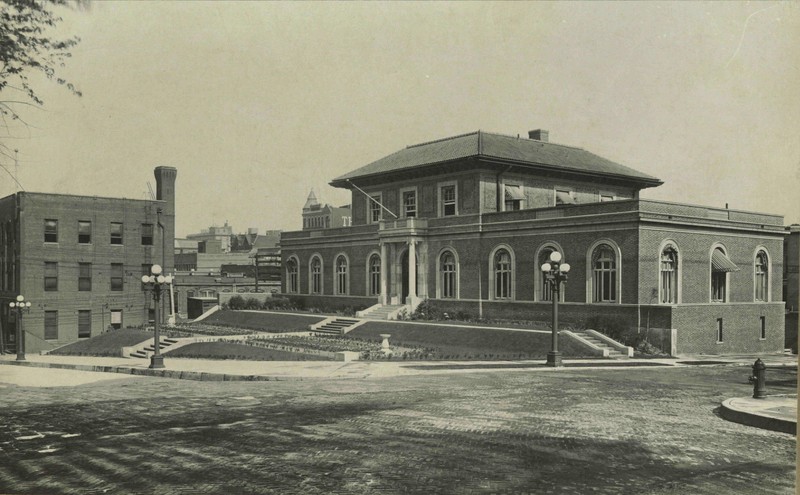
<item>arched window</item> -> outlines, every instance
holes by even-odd
[[[512,296],[512,279],[513,275],[511,257],[510,253],[504,249],[499,249],[494,256],[494,273],[495,283],[494,287],[495,291],[494,293],[495,299],[510,299]]]
[[[290,293],[295,293],[299,292],[298,279],[298,266],[297,262],[295,258],[290,258],[287,262],[286,267],[287,279],[286,277],[287,285],[286,291]]]
[[[322,294],[322,261],[318,256],[314,256],[310,263],[310,277],[309,292],[312,294]]]
[[[375,296],[380,295],[381,289],[381,259],[379,255],[375,254],[370,257],[369,264],[369,295]]]
[[[722,246],[716,246],[713,250],[711,256],[711,294],[710,298],[712,302],[727,302],[729,289],[728,278],[728,274],[739,270],[738,266],[733,263],[728,257]]]
[[[755,257],[754,278],[755,276],[755,300],[765,302],[769,300],[769,266],[767,253],[763,250],[759,250]]]
[[[450,251],[444,251],[440,257],[440,298],[457,298],[457,265],[455,255]]]
[[[615,251],[612,247],[606,244],[601,244],[594,249],[592,257],[592,262],[593,302],[617,302],[617,263]]]
[[[344,295],[348,294],[348,259],[343,255],[339,255],[336,259],[336,293],[340,295]]]
[[[660,257],[660,289],[659,302],[662,304],[678,304],[678,287],[679,283],[678,270],[678,254],[676,250],[673,246],[667,246],[662,251]]]

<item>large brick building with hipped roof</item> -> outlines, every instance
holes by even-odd
[[[479,131],[411,146],[334,179],[330,185],[352,190],[352,227],[283,233],[281,242],[284,271],[283,292],[310,305],[413,310],[422,300],[430,300],[438,308],[494,319],[549,321],[551,299],[539,268],[554,249],[560,251],[572,269],[562,294],[561,319],[567,325],[581,326],[594,317],[614,318],[631,327],[658,333],[672,353],[780,352],[784,345],[784,306],[781,295],[783,220],[782,216],[640,199],[640,190],[661,185],[663,181],[579,148],[551,143],[547,131],[537,130],[522,138]]]

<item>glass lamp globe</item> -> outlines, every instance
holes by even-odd
[[[31,301],[30,303],[29,301],[25,303],[25,306],[29,308],[30,308],[32,304],[31,305]]]
[[[9,307],[14,308],[16,305],[16,303],[12,302],[10,302],[9,305]]]
[[[16,300],[18,301],[22,301],[24,300],[24,296],[22,295],[18,295],[17,297],[16,295]]]
[[[562,257],[561,253],[557,251],[553,251],[550,255],[550,261],[557,263],[561,261]]]
[[[160,284],[164,283],[165,279],[166,278],[162,275],[158,275],[156,279],[159,284]]]
[[[150,277],[146,275],[143,275],[141,278],[142,283],[150,283]]]
[[[160,265],[156,264],[152,266],[151,269],[152,274],[156,275],[160,275],[162,272],[162,268]]]
[[[560,265],[560,271],[563,273],[568,273],[571,267],[570,266],[568,263],[564,263]]]
[[[550,263],[545,263],[541,266],[541,270],[544,272],[548,272],[551,271],[552,267]]]

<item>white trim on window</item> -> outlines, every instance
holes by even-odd
[[[368,192],[368,197],[365,198],[366,206],[366,223],[369,224],[377,223],[383,219],[383,209],[381,205],[383,201],[383,196],[382,192]],[[374,214],[377,210],[377,219],[374,218]]]
[[[420,204],[418,191],[416,185],[411,187],[401,188],[399,192],[400,217],[402,218],[419,217],[420,213]],[[413,215],[408,215],[411,209],[407,209],[407,205],[405,203],[405,199],[406,193],[411,193],[412,191],[414,200],[413,205]]]
[[[437,253],[436,260],[436,299],[460,299],[460,261],[457,251],[452,247],[448,246],[448,247],[443,248]],[[445,297],[444,278],[442,259],[445,253],[450,253],[454,259],[454,269],[453,292],[452,296]]]
[[[371,297],[380,296],[381,288],[381,273],[382,262],[380,252],[375,249],[367,254],[366,259],[366,267],[365,274],[366,272],[365,295]],[[378,275],[376,291],[373,295],[372,290],[372,263],[373,258],[377,258],[378,262],[377,268],[378,266],[377,275]]]
[[[666,239],[661,242],[657,253],[656,264],[656,271],[658,279],[658,285],[657,304],[669,305],[680,304],[682,300],[682,283],[683,269],[682,265],[683,261],[681,252],[676,241],[672,239]],[[662,262],[661,258],[664,252],[667,248],[671,248],[676,252],[677,262],[675,268],[675,302],[661,302],[665,299],[663,294],[664,286],[662,279]]]
[[[300,293],[300,274],[299,270],[300,264],[299,257],[296,255],[290,255],[287,259],[285,268],[286,278],[286,286],[285,288],[287,293]],[[295,272],[294,282],[296,283],[295,287],[292,287],[292,279],[291,274],[289,271],[289,267],[290,262],[294,262]]]
[[[714,274],[715,270],[713,269],[712,260],[713,255],[716,250],[719,249],[725,257],[728,257],[728,249],[721,243],[717,242],[712,245],[708,253],[708,266],[709,272],[708,287],[709,293],[708,291],[709,302],[714,303],[726,303],[730,302],[730,272],[721,272],[724,273],[724,299],[720,300],[714,300]]]
[[[457,216],[459,213],[458,202],[459,198],[458,181],[454,180],[437,183],[437,195],[438,215],[439,217],[452,216]],[[445,209],[444,196],[442,190],[446,187],[452,187],[454,191],[454,197],[452,205],[453,213],[448,215],[445,214]]]
[[[586,302],[590,304],[621,304],[622,286],[622,261],[621,250],[615,241],[608,239],[600,239],[592,244],[586,252]],[[593,259],[595,250],[602,245],[606,245],[610,247],[615,257],[614,262],[615,275],[614,279],[615,287],[614,294],[615,300],[598,302],[594,302],[594,285],[595,287],[594,273],[595,269]]]
[[[489,288],[489,300],[516,300],[516,267],[514,250],[508,244],[499,244],[491,252],[488,260],[489,272],[488,270]],[[510,258],[510,265],[509,269],[510,285],[508,297],[498,297],[496,293],[496,275],[495,258],[500,250],[508,251]]]
[[[324,264],[322,256],[318,253],[314,253],[309,259],[308,268],[308,294],[324,294]],[[319,260],[319,280],[315,282],[314,278],[315,274],[313,270],[314,260]],[[314,283],[318,281],[318,285]]]
[[[755,248],[753,255],[753,300],[756,302],[768,302],[772,301],[772,277],[774,276],[772,268],[772,257],[766,247],[760,245]],[[765,299],[757,299],[759,283],[757,269],[757,256],[763,251],[767,261],[766,266],[765,280],[766,288]]]

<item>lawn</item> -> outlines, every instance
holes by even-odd
[[[153,338],[153,333],[137,329],[126,328],[112,331],[98,335],[92,338],[72,343],[51,352],[51,354],[58,355],[102,356],[112,356],[116,357],[120,356],[122,347],[134,346]]]
[[[546,333],[500,330],[484,328],[469,328],[430,324],[410,324],[374,321],[366,323],[347,333],[345,337],[377,341],[382,341],[381,334],[391,334],[389,341],[391,345],[407,347],[423,347],[437,349],[432,359],[536,359],[545,357],[551,346],[551,335]],[[562,336],[559,340],[559,349],[565,357],[573,358],[582,357],[592,357],[571,340]]]
[[[277,313],[242,311],[223,310],[215,313],[198,324],[240,328],[272,333],[307,331],[310,325],[325,320],[327,316],[315,315],[311,316],[299,314]]]
[[[270,349],[249,345],[224,342],[207,342],[190,344],[171,351],[168,355],[171,358],[227,359],[263,361],[331,361],[332,359],[324,356]]]

